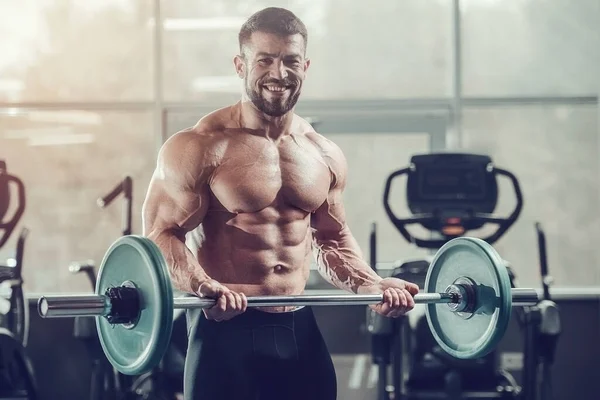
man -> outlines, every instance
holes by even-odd
[[[347,180],[347,165],[343,154],[335,144],[315,132],[311,125],[293,113],[310,63],[306,56],[307,34],[304,24],[291,12],[280,8],[268,8],[251,15],[239,33],[240,54],[234,58],[235,71],[245,84],[241,101],[205,116],[193,127],[177,133],[163,145],[144,205],[144,234],[156,242],[165,256],[175,288],[195,295],[218,299],[216,305],[205,311],[188,311],[189,346],[186,361],[184,383],[185,399],[273,399],[332,400],[336,398],[336,376],[331,359],[310,307],[247,308],[247,296],[301,294],[305,287],[314,250],[320,272],[335,286],[355,294],[383,293],[384,302],[370,307],[388,317],[400,316],[413,308],[418,286],[393,278],[380,279],[363,259],[360,249],[346,224],[342,194]],[[198,236],[198,249],[193,252],[184,244],[189,231]]]

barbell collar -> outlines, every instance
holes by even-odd
[[[110,314],[111,308],[111,303],[107,296],[92,294],[94,295],[83,295],[41,296],[38,302],[38,312],[41,317],[48,318],[71,317],[79,316],[83,317],[88,316],[106,316]]]

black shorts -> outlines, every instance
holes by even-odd
[[[184,386],[184,400],[335,400],[337,391],[336,376],[332,360],[310,307],[305,307],[295,311],[283,313],[271,313],[248,308],[246,312],[227,321],[217,322],[207,320],[200,309],[187,310],[188,337],[189,341],[185,367]]]

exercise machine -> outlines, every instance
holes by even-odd
[[[178,381],[182,381],[182,377],[173,377],[169,367],[175,370],[175,375],[183,370],[183,361],[180,362],[181,370],[172,366],[178,364],[171,360],[177,359],[177,353],[172,345],[172,351],[166,353],[165,361],[151,371],[139,376],[126,376],[122,374],[113,367],[105,356],[97,332],[95,318],[87,316],[76,316],[74,320],[74,336],[81,340],[86,344],[92,363],[92,372],[90,388],[90,400],[140,400],[175,400],[175,394],[179,388]],[[96,204],[102,208],[109,207],[121,194],[123,199],[122,208],[122,221],[121,232],[122,236],[132,235],[133,178],[126,176],[119,182],[105,195],[97,199]],[[73,262],[69,268],[70,272],[76,274],[81,273],[86,276],[93,290],[97,287],[97,273],[93,260],[82,262]]]
[[[0,399],[37,399],[37,388],[34,370],[26,349],[29,327],[28,305],[25,298],[23,287],[22,269],[26,239],[29,232],[27,228],[22,228],[18,238],[14,257],[7,260],[6,265],[0,265]],[[25,186],[21,179],[8,173],[6,162],[0,159],[0,228],[2,232],[0,238],[0,249],[6,244],[14,231],[25,211]],[[17,194],[15,207],[12,198],[15,191]]]
[[[23,288],[22,269],[25,243],[30,230],[22,228],[18,238],[14,257],[6,261],[6,265],[0,265],[0,326],[9,330],[25,347],[27,343],[29,324],[28,307],[26,303]],[[26,206],[25,187],[21,179],[8,173],[6,162],[0,159],[0,229],[2,233],[0,237],[0,249],[6,244],[23,215]],[[16,206],[13,207],[12,194],[16,192]]]
[[[22,268],[26,241],[29,231],[27,228],[23,228],[18,236],[14,257],[6,261],[6,265],[0,265],[0,327],[7,329],[20,341],[23,346],[27,346],[29,331],[29,308],[25,296],[23,286]]]
[[[554,362],[556,348],[561,331],[560,314],[557,304],[552,299],[549,290],[553,280],[549,273],[546,246],[546,237],[540,222],[535,225],[538,243],[541,283],[543,289],[542,298],[538,304],[524,307],[516,312],[519,323],[524,333],[524,339],[523,385],[522,398],[526,400],[552,400],[552,382],[551,368]]]
[[[408,242],[425,249],[438,249],[451,240],[471,232],[494,224],[497,228],[481,239],[492,245],[502,237],[518,219],[523,205],[523,199],[519,183],[515,175],[494,165],[490,157],[485,155],[453,153],[418,154],[412,157],[408,166],[390,174],[386,181],[383,199],[384,208],[391,222]],[[392,391],[394,400],[420,398],[468,399],[489,398],[515,398],[520,390],[511,374],[497,369],[495,352],[474,360],[459,360],[440,350],[430,332],[427,321],[423,316],[416,321],[415,327],[411,327],[407,318],[391,319],[381,318],[369,310],[368,315],[368,329],[371,333],[373,362],[379,365],[378,400],[388,400]],[[416,283],[423,288],[430,259],[408,261],[393,270],[392,276]],[[399,218],[393,211],[390,196],[393,180],[406,175],[406,201],[412,216]],[[494,215],[498,202],[499,188],[498,177],[508,178],[513,187],[515,199],[514,207],[507,216]],[[430,237],[417,237],[408,229],[409,225],[420,225],[430,232]],[[373,228],[371,235],[371,253],[376,255],[376,232]],[[388,384],[388,371],[391,366],[392,384]],[[376,256],[372,256],[371,265],[376,268]],[[509,275],[514,276],[508,264]]]
[[[383,206],[388,217],[404,238],[418,247],[428,249],[438,249],[450,240],[481,228],[488,224],[497,225],[497,230],[481,239],[492,245],[503,236],[518,219],[522,210],[523,198],[519,183],[515,175],[508,171],[495,166],[489,156],[472,154],[439,153],[412,156],[409,166],[394,172],[386,179]],[[393,181],[403,175],[407,175],[406,192],[407,204],[412,216],[399,219],[393,212],[389,197]],[[493,214],[497,206],[499,193],[498,176],[508,177],[513,187],[516,203],[510,214],[504,217]],[[433,238],[417,238],[408,230],[406,226],[419,224],[429,231],[441,237]]]

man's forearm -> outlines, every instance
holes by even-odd
[[[184,240],[180,239],[176,234],[167,231],[156,234],[150,234],[148,237],[155,242],[160,249],[165,259],[174,288],[184,292],[195,294],[201,284],[210,278],[202,268],[195,257],[186,245]]]
[[[318,267],[320,274],[338,288],[349,291],[353,293],[357,293],[360,287],[373,285],[379,282],[382,278],[367,264],[362,255],[358,244],[347,227],[335,235],[329,234],[326,235],[315,232],[313,243],[313,247]]]

